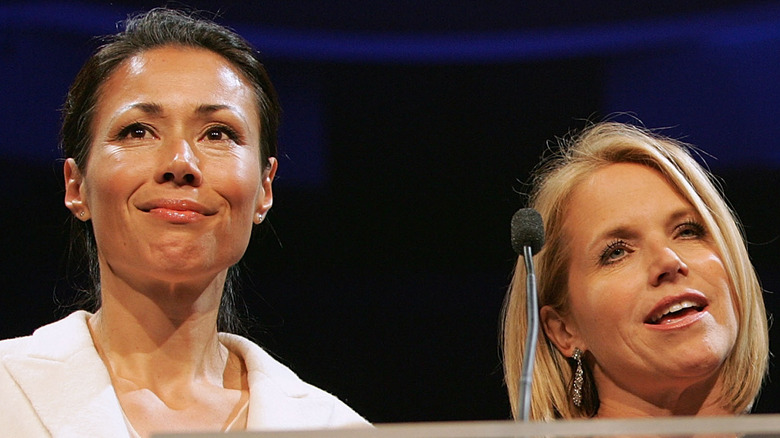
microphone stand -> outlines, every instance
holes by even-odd
[[[530,246],[524,244],[523,251],[527,277],[526,280],[526,305],[528,328],[525,344],[525,353],[522,364],[518,397],[519,401],[518,405],[519,419],[523,421],[528,421],[529,417],[532,389],[532,381],[539,327],[538,312],[538,300],[532,250]]]

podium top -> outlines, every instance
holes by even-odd
[[[523,422],[501,421],[453,422],[378,424],[375,428],[292,431],[268,431],[225,433],[183,433],[155,435],[155,438],[221,438],[232,436],[243,438],[431,438],[520,438],[543,437],[547,438],[566,437],[641,437],[645,436],[664,437],[679,437],[683,435],[693,438],[700,437],[780,437],[780,414],[763,414],[732,417],[674,417],[639,419],[616,419],[564,420],[552,422]]]

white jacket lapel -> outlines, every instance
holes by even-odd
[[[128,434],[117,397],[111,385],[110,378],[94,347],[86,323],[89,313],[77,312],[62,320],[36,330],[32,337],[32,342],[27,352],[5,356],[5,364],[10,374],[30,400],[42,422],[55,437],[66,436],[124,436]]]
[[[247,368],[250,393],[247,430],[315,429],[329,427],[334,410],[335,399],[329,395],[300,380],[293,372],[279,363],[257,345],[241,337],[220,332],[220,340],[231,350],[242,356]]]

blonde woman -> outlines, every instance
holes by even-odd
[[[631,125],[609,122],[594,125],[568,140],[554,156],[543,163],[535,177],[529,205],[538,210],[543,218],[547,243],[536,256],[541,329],[537,349],[530,409],[530,419],[633,417],[684,415],[733,415],[747,412],[756,398],[766,371],[768,358],[768,329],[761,288],[748,255],[738,222],[707,171],[696,162],[685,145]],[[517,393],[527,325],[525,303],[525,271],[518,262],[503,311],[503,345],[505,376],[514,415],[518,416]]]

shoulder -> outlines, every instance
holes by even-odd
[[[24,336],[15,338],[7,339],[0,341],[0,357],[10,353],[22,352],[26,349],[30,342],[31,336]]]
[[[304,381],[290,369],[281,363],[256,344],[240,336],[221,333],[219,338],[225,346],[242,357],[247,368],[250,391],[250,417],[263,420],[253,425],[265,428],[290,429],[349,427],[368,426],[367,421],[335,396]],[[263,406],[263,412],[259,412],[254,406]]]
[[[9,355],[30,355],[45,359],[62,359],[85,348],[94,349],[86,320],[92,315],[85,311],[76,311],[64,318],[36,329],[32,335],[4,340],[0,341],[0,358]]]
[[[71,376],[88,367],[80,367],[76,370],[66,365],[71,358],[82,358],[83,345],[92,345],[86,323],[89,314],[85,312],[76,312],[63,319],[39,328],[32,335],[4,340],[0,341],[0,397],[7,408],[0,410],[0,429],[9,436],[50,436],[42,420],[48,404],[52,404],[58,399],[64,400],[59,406],[68,406],[69,410],[74,409],[73,388],[85,388],[84,381],[72,381],[57,377],[62,375]],[[95,382],[100,379],[93,373],[89,373],[88,382]],[[59,418],[57,414],[45,418]],[[57,370],[64,371],[58,374]]]
[[[0,357],[9,354],[44,354],[50,351],[56,354],[69,350],[74,347],[81,347],[85,344],[92,345],[87,325],[87,321],[91,314],[85,311],[76,311],[64,318],[36,329],[32,335],[8,339],[0,341]]]
[[[241,336],[220,333],[220,339],[230,350],[235,352],[243,359],[250,374],[256,373],[262,375],[262,378],[274,384],[279,390],[292,397],[301,397],[313,395],[325,395],[325,392],[303,381],[297,374],[274,358],[270,354],[253,342]]]

